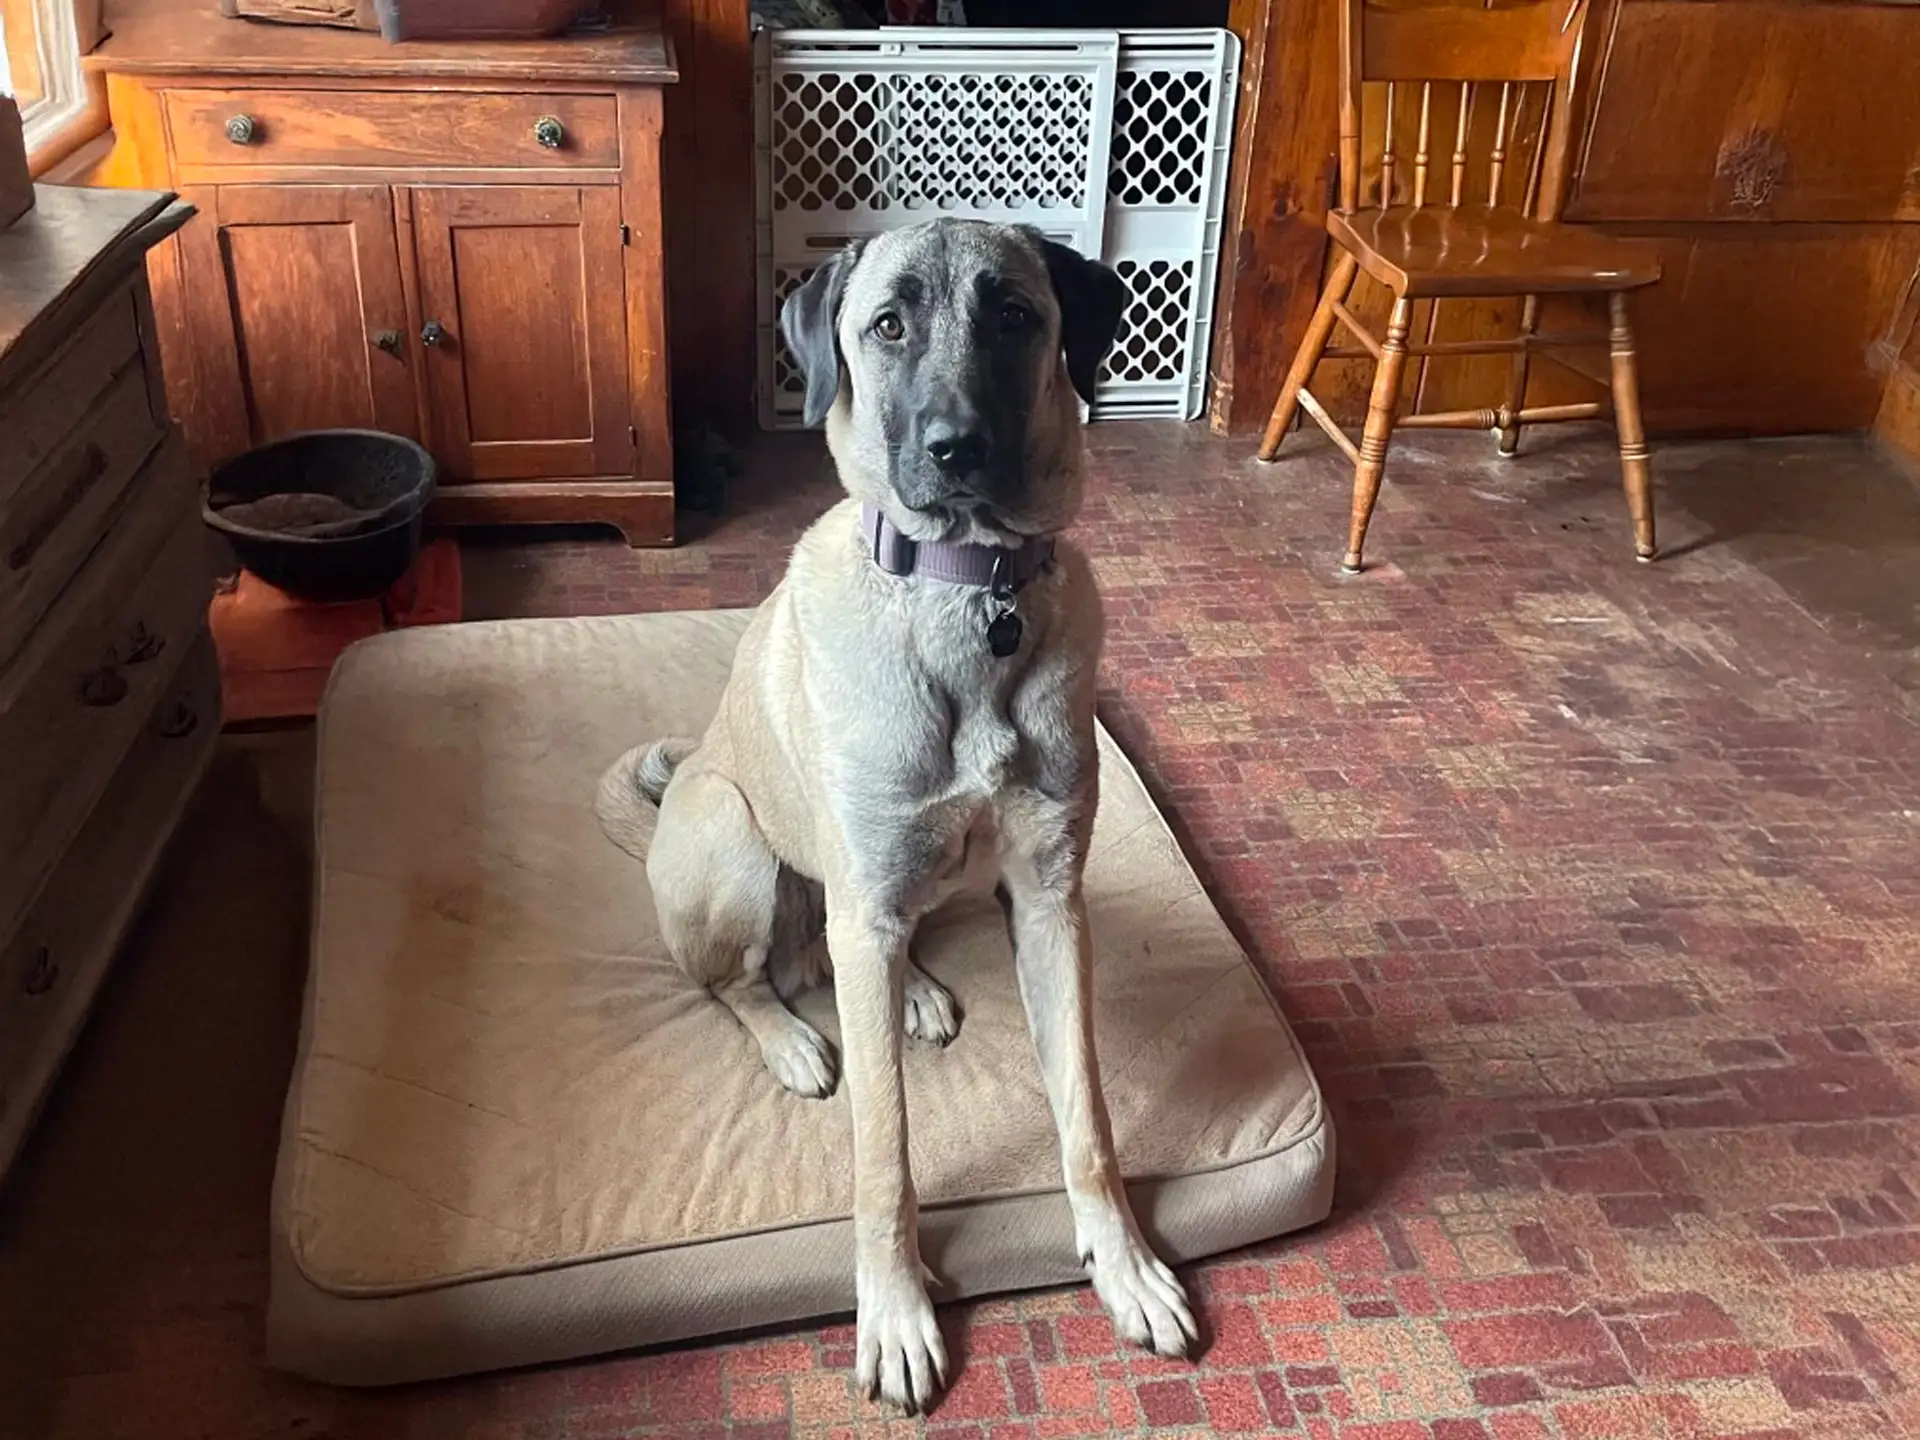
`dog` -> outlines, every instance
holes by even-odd
[[[782,307],[781,328],[804,377],[806,422],[821,424],[846,495],[799,540],[784,579],[745,629],[719,709],[703,738],[663,740],[628,751],[604,777],[597,806],[607,833],[645,860],[663,935],[678,964],[737,1016],[777,1081],[800,1096],[826,1096],[837,1082],[832,1046],[784,1004],[800,987],[825,980],[812,942],[824,926],[853,1124],[858,1383],[911,1414],[924,1410],[946,1382],[947,1359],[920,1260],[900,1061],[901,1035],[945,1045],[962,1022],[955,999],[909,955],[916,922],[959,892],[997,893],[1006,917],[1020,989],[1057,1129],[1080,1257],[1119,1334],[1164,1356],[1186,1356],[1198,1335],[1183,1287],[1144,1240],[1123,1187],[1099,1083],[1090,1000],[1091,957],[1083,874],[1097,801],[1095,690],[1103,622],[1089,562],[1060,536],[1080,509],[1084,484],[1081,411],[1121,322],[1127,293],[1115,272],[1027,228],[942,218],[859,242],[822,264]]]

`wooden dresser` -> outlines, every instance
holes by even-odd
[[[10,1164],[75,1034],[214,745],[221,721],[217,663],[205,629],[212,577],[193,464],[167,413],[143,257],[193,214],[168,194],[41,187],[35,208],[0,234],[0,563],[0,1113],[0,1172]]]
[[[442,464],[442,490],[432,518],[443,523],[609,522],[637,546],[673,540],[673,468],[667,371],[660,177],[661,85],[676,79],[670,48],[645,7],[618,8],[610,30],[549,40],[388,44],[372,33],[224,19],[211,0],[114,0],[105,7],[110,36],[88,63],[106,74],[116,151],[99,177],[107,183],[175,189],[202,212],[151,267],[173,410],[206,464],[282,434],[323,426],[375,427],[421,440]]]

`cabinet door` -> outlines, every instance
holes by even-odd
[[[417,438],[419,407],[406,337],[408,323],[391,193],[388,187],[233,185],[182,192],[203,211],[181,234],[182,281],[193,376],[193,413],[183,417],[202,458],[214,461],[289,432],[326,427],[373,427]]]
[[[449,479],[481,482],[565,478],[629,479],[634,471],[619,192],[611,187],[485,187],[414,188],[410,193],[416,252],[425,388],[431,442]]]

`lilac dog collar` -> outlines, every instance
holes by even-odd
[[[888,573],[900,577],[919,576],[951,584],[1000,589],[1015,594],[1052,564],[1055,546],[1052,537],[1032,537],[1016,548],[971,543],[917,542],[900,532],[876,506],[862,505],[863,529],[873,561]]]

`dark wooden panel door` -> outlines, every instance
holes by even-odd
[[[209,382],[193,387],[194,412],[186,417],[192,438],[205,459],[216,460],[290,432],[325,427],[371,427],[417,438],[419,405],[406,338],[407,316],[390,190],[386,187],[233,185],[197,190],[189,196],[202,212],[181,235],[182,282],[194,369]]]
[[[418,304],[431,441],[449,480],[498,481],[569,478],[630,478],[634,471],[619,191],[610,187],[448,187],[410,190],[417,260]]]

